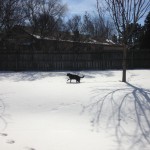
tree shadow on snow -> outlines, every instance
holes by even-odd
[[[0,80],[6,79],[6,78],[17,82],[18,81],[33,81],[49,77],[58,77],[63,76],[63,77],[67,75],[68,72],[71,72],[69,71],[62,71],[64,72],[58,71],[53,71],[55,72],[51,71],[46,72],[38,71],[29,71],[25,72],[0,72]],[[110,71],[70,71],[72,72],[71,73],[79,75],[85,75],[86,78],[95,78],[96,74],[97,75],[103,76],[110,77],[114,76],[114,73]]]
[[[6,129],[7,125],[7,122],[4,117],[5,109],[5,105],[2,99],[0,99],[0,131]]]
[[[38,80],[49,77],[63,76],[66,75],[64,72],[42,72],[38,71],[40,72],[28,71],[30,72],[0,72],[0,76],[1,78],[0,80],[2,80],[5,78],[18,82],[16,81],[33,81]]]
[[[111,130],[115,131],[115,136],[117,140],[118,144],[118,149],[122,149],[123,147],[123,143],[126,143],[127,149],[133,149],[137,147],[141,149],[145,148],[147,147],[145,146],[150,144],[150,96],[150,90],[140,88],[129,83],[126,83],[126,84],[124,88],[104,89],[96,89],[92,91],[94,95],[91,100],[91,103],[83,108],[83,110],[89,110],[90,114],[92,114],[92,118],[91,122],[93,126],[95,125],[103,127],[105,126],[107,130]],[[99,93],[104,93],[104,95],[100,95]]]

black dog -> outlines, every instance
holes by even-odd
[[[77,81],[76,82],[80,83],[80,79],[85,77],[83,76],[84,77],[80,77],[80,76],[68,73],[67,76],[70,78],[66,81],[70,80],[70,84],[72,79],[73,81],[73,79]]]

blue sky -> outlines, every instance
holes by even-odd
[[[96,7],[96,0],[62,0],[62,2],[67,4],[68,6],[68,10],[69,8],[68,13],[68,14],[72,15],[77,14],[84,14],[85,11],[90,12],[92,12]]]
[[[87,12],[92,13],[94,11],[96,11],[96,0],[62,0],[62,2],[67,4],[68,8],[68,17],[66,18],[69,18],[73,15],[77,14],[81,15],[85,13],[86,10]],[[145,16],[146,18],[147,14],[145,14],[144,19],[143,17],[140,21],[141,24],[144,24]]]

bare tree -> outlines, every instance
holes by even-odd
[[[104,8],[103,6],[103,8],[99,5],[99,1],[97,0],[97,4],[96,4],[98,15],[98,21],[101,29],[101,33],[104,34],[105,30],[106,30],[105,19],[104,15],[106,11]]]
[[[95,1],[97,2],[96,4],[97,12],[98,16],[96,17],[95,21],[97,25],[96,24],[96,28],[98,28],[98,36],[102,39],[104,40],[109,39],[113,36],[114,32],[114,24],[112,22],[111,18],[108,17],[107,9],[102,5],[102,2],[100,6],[99,0]]]
[[[73,15],[75,16],[71,16],[73,17],[69,19],[67,23],[68,29],[69,30],[72,32],[76,31],[77,29],[79,31],[81,28],[81,16],[77,15]]]
[[[76,40],[74,41],[79,40],[79,35],[81,31],[82,27],[81,16],[77,15],[74,15],[72,18],[67,21],[67,25],[68,31],[72,32],[74,35],[74,40]]]
[[[128,41],[128,40],[132,34],[136,25],[141,18],[145,15],[150,8],[150,1],[148,0],[105,0],[106,3],[111,16],[114,22],[116,28],[118,32],[122,37],[122,43],[124,47],[123,56],[123,70],[122,81],[125,82],[126,82],[126,61],[127,49],[129,48],[127,43]],[[132,22],[132,29],[128,30],[129,29],[128,27]],[[98,0],[97,1],[98,3]]]
[[[24,5],[22,4],[24,4],[22,0],[0,0],[0,25],[1,29],[7,31],[13,27],[14,25],[18,25],[22,24],[25,20],[25,16],[24,9],[23,10]]]
[[[43,0],[42,2],[40,16],[39,14],[39,19],[40,31],[44,31],[51,35],[57,33],[59,29],[59,26],[58,28],[61,19],[65,14],[67,10],[67,5],[63,4],[62,4],[60,0],[52,0],[46,1],[48,0]]]
[[[51,0],[47,1],[45,0],[45,5],[43,5],[43,7],[45,9],[44,7],[47,7],[48,6],[47,10],[49,13],[49,15],[50,13],[52,17],[53,15],[53,17],[58,19],[59,18],[65,15],[65,14],[67,10],[67,5],[66,4],[62,4],[61,0]]]
[[[28,24],[32,27],[32,32],[35,33],[35,31],[36,31],[38,27],[37,20],[40,10],[41,2],[40,0],[26,0],[26,10],[25,8],[26,12],[27,20]]]
[[[86,35],[94,36],[94,28],[95,30],[94,26],[93,17],[88,13],[86,11],[83,17],[83,23],[82,28],[82,32]]]
[[[26,8],[27,12],[26,12],[28,17],[28,21],[32,27],[33,29],[33,34],[36,30],[36,33],[39,29],[42,37],[43,35],[44,37],[44,31],[48,33],[49,31],[49,33],[55,29],[57,28],[58,20],[59,22],[60,18],[64,16],[67,10],[67,6],[66,4],[62,4],[61,0],[27,0],[26,4]]]

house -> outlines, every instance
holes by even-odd
[[[8,32],[4,34],[1,35],[1,41],[0,39],[1,47],[2,48],[10,51],[15,50],[16,50],[28,47],[29,48],[32,44],[36,42],[36,38],[31,34],[24,30],[25,29],[21,26],[14,26],[14,28],[13,28]]]
[[[113,69],[118,69],[122,67],[122,46],[118,45],[101,44],[97,43],[75,41],[67,40],[44,38],[32,34],[26,31],[23,27],[16,26],[6,34],[2,36],[0,44],[1,44],[0,51],[0,70],[47,70],[45,71],[52,70],[86,70]]]

